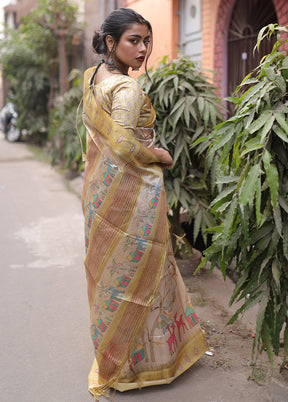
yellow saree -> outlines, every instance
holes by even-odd
[[[167,216],[167,207],[162,172],[157,159],[146,146],[153,146],[152,130],[155,117],[155,113],[148,98],[132,78],[119,75],[108,78],[104,84],[88,85],[94,69],[88,69],[84,77],[83,121],[87,129],[87,157],[82,199],[85,224],[86,256],[85,260],[91,321],[91,334],[95,350],[95,358],[89,377],[89,390],[97,400],[111,388],[123,391],[139,387],[169,383],[186,370],[206,352],[208,346],[189,298],[172,253]],[[115,107],[116,102],[125,103],[124,111],[128,117],[134,113],[137,117],[131,122],[121,122],[122,105]],[[140,107],[136,106],[141,97]]]

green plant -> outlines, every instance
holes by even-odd
[[[85,142],[85,128],[78,118],[75,125],[75,119],[77,114],[77,110],[82,98],[82,82],[81,73],[77,70],[72,70],[69,77],[73,87],[67,92],[59,103],[53,110],[50,117],[50,121],[48,129],[48,134],[50,142],[52,158],[52,164],[58,164],[64,168],[76,171],[81,170],[82,166],[82,155],[81,148],[79,145],[79,139],[77,135],[77,129],[83,143]]]
[[[207,260],[211,260],[212,269],[218,261],[225,279],[227,267],[234,263],[238,278],[230,303],[242,300],[242,304],[228,323],[234,322],[241,313],[258,304],[259,308],[257,317],[255,341],[253,345],[252,356],[257,358],[264,348],[273,366],[273,354],[278,355],[280,347],[280,334],[283,329],[284,343],[284,363],[287,358],[288,348],[288,182],[288,98],[287,94],[288,76],[288,57],[284,47],[288,45],[288,39],[281,39],[280,34],[285,33],[287,38],[288,28],[270,24],[259,32],[257,43],[258,49],[262,39],[277,36],[272,52],[264,57],[254,73],[246,76],[236,91],[237,96],[231,99],[236,104],[235,115],[217,126],[208,139],[211,143],[208,154],[208,170],[212,169],[212,161],[217,159],[222,175],[216,182],[222,189],[209,207],[220,224],[208,230],[213,234],[213,243],[205,252],[204,265]],[[206,138],[201,138],[197,143],[206,142]]]
[[[219,102],[214,92],[213,87],[195,64],[188,57],[182,56],[169,62],[164,58],[158,68],[149,72],[151,80],[147,80],[145,76],[140,76],[140,84],[149,96],[156,113],[157,146],[165,147],[173,157],[174,163],[172,168],[164,172],[165,183],[168,204],[173,213],[170,217],[173,232],[179,236],[183,234],[180,221],[180,210],[185,211],[189,220],[194,219],[194,227],[193,236],[195,241],[198,234],[214,222],[208,207],[212,197],[209,185],[204,178],[204,157],[201,153],[203,143],[196,148],[191,149],[191,144],[202,135],[208,135],[216,124],[223,119]]]
[[[39,0],[36,8],[31,11],[27,16],[21,19],[20,30],[31,44],[43,64],[43,68],[48,72],[51,83],[51,95],[50,102],[53,107],[54,88],[58,84],[58,90],[61,97],[66,92],[69,88],[68,77],[69,73],[69,69],[67,57],[73,44],[78,44],[82,34],[83,26],[77,22],[78,5],[68,0]]]
[[[17,110],[18,114],[17,124],[20,129],[29,129],[30,133],[34,134],[40,132],[43,128],[47,127],[48,119],[48,114],[47,105],[49,90],[49,82],[48,77],[42,67],[42,65],[30,45],[21,34],[14,30],[7,30],[5,39],[2,40],[0,45],[1,63],[3,74],[8,78],[13,96],[11,100],[14,104]]]
[[[58,91],[61,90],[61,96],[68,87],[68,75],[67,56],[75,41],[75,36],[79,39],[83,27],[77,23],[77,6],[72,4],[67,0],[41,0],[33,10],[25,17],[21,18],[18,30],[6,29],[0,44],[0,61],[4,77],[8,78],[10,86],[13,90],[13,100],[18,112],[18,125],[20,129],[25,129],[39,140],[46,138],[49,114],[53,107]]]

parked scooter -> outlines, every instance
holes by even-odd
[[[7,103],[2,109],[0,113],[0,129],[4,132],[5,136],[6,139],[11,142],[15,142],[20,140],[21,136],[21,132],[17,127],[16,122],[17,124],[17,113],[12,102],[7,102]]]

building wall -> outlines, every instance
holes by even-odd
[[[202,68],[208,77],[213,80],[214,58],[214,41],[215,35],[216,17],[219,4],[221,0],[202,0],[202,62]]]
[[[169,58],[173,58],[177,54],[178,46],[178,17],[177,13],[178,7],[178,1],[172,0],[127,0],[123,3],[125,7],[131,8],[138,12],[151,23],[153,31],[153,50],[148,63],[148,67],[150,67],[159,64],[164,55],[168,55]]]
[[[274,0],[274,3],[276,10],[279,25],[283,25],[284,26],[288,24],[288,4],[287,0]]]
[[[97,57],[95,53],[93,53],[92,46],[92,41],[93,35],[95,30],[99,29],[101,24],[101,12],[99,4],[95,5],[95,0],[85,0],[85,20],[86,26],[84,34],[84,60],[85,68],[92,66],[96,63]]]
[[[20,18],[28,14],[31,10],[37,6],[38,0],[18,0],[17,3],[17,22],[19,23]]]

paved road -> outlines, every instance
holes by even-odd
[[[24,143],[9,144],[0,136],[0,209],[1,222],[0,229],[0,341],[0,402],[7,402],[86,402],[94,400],[87,392],[87,377],[92,361],[93,352],[89,332],[89,312],[86,291],[86,282],[83,264],[84,251],[82,214],[79,198],[67,191],[63,178],[48,165],[32,159]]]

